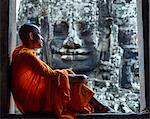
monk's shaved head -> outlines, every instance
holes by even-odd
[[[19,36],[23,44],[28,46],[30,43],[29,37],[30,38],[29,34],[32,32],[34,39],[38,39],[40,37],[42,40],[43,38],[40,34],[41,32],[38,26],[37,26],[33,24],[25,24],[21,26],[19,30]]]
[[[40,29],[38,28],[39,27],[33,24],[25,24],[21,26],[19,30],[19,36],[21,40],[29,38],[29,34],[30,32],[35,33],[40,33]]]

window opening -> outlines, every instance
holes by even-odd
[[[61,0],[57,1],[49,0],[19,0],[16,2],[19,6],[17,19],[17,28],[24,23],[33,23],[40,26],[44,40],[44,48],[37,51],[38,56],[48,64],[54,69],[57,68],[61,69],[64,68],[68,68],[73,70],[77,73],[82,73],[86,74],[89,78],[89,86],[95,90],[96,92],[95,98],[109,106],[117,112],[125,113],[129,113],[140,112],[140,88],[139,65],[139,49],[137,33],[137,0]]]

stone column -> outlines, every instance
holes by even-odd
[[[16,13],[13,11],[16,11],[16,0],[10,0],[9,3],[9,18],[10,16],[9,23],[9,32],[8,37],[9,45],[8,43],[9,48],[8,46],[10,60],[11,63],[12,53],[13,51],[16,46],[16,34],[17,34],[16,30],[17,32],[16,27]],[[10,106],[9,113],[15,113],[15,104],[12,96],[11,94],[10,102]]]
[[[132,88],[131,84],[132,84],[131,78],[128,77],[132,77],[128,74],[132,75],[131,68],[132,64],[133,65],[132,61],[136,62],[138,61],[137,56],[138,55],[137,46],[138,45],[136,40],[138,39],[136,38],[137,32],[137,21],[136,4],[136,0],[115,0],[113,4],[113,13],[115,20],[115,24],[117,24],[119,28],[118,42],[119,46],[123,49],[124,52],[122,60],[122,73],[121,73],[120,82],[120,86],[124,88]],[[123,78],[121,78],[121,77],[125,77]]]

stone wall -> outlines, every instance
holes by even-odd
[[[99,21],[99,30],[101,34],[100,37],[102,50],[104,46],[103,44],[107,42],[109,42],[110,46],[107,50],[101,52],[100,62],[96,69],[88,76],[90,76],[92,81],[89,85],[95,89],[97,93],[96,98],[104,102],[111,107],[116,111],[123,112],[138,112],[139,110],[139,93],[140,89],[139,70],[138,52],[137,35],[137,15],[136,0],[111,0],[107,1],[101,0],[98,5],[99,5],[99,14],[100,12]],[[106,39],[105,34],[106,34],[105,29],[111,28],[111,34]],[[108,26],[106,25],[111,22],[112,23]]]

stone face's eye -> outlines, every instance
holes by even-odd
[[[61,37],[66,36],[68,35],[68,31],[69,27],[67,23],[68,22],[63,21],[59,23],[55,23],[54,26],[54,36],[63,36]]]
[[[77,25],[77,31],[78,31],[80,36],[82,37],[83,36],[88,36],[92,34],[92,28],[89,24],[88,22],[78,22]]]

